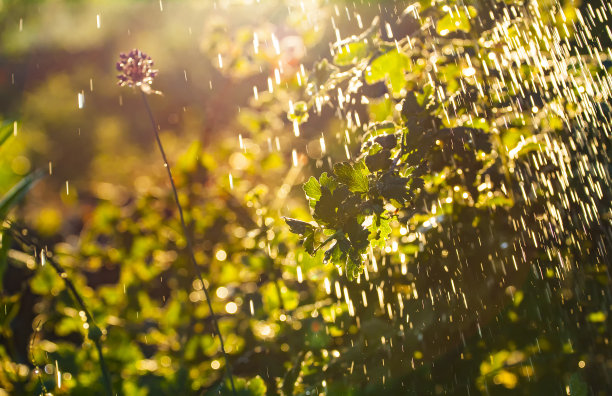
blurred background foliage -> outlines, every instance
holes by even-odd
[[[436,153],[422,198],[425,204],[394,219],[390,241],[371,253],[364,276],[352,282],[323,260],[324,251],[308,256],[281,217],[311,219],[301,183],[360,153],[361,143],[377,132],[364,130],[368,122],[400,121],[397,105],[408,91],[422,92],[431,70],[417,58],[427,59],[434,36],[423,40],[423,54],[412,55],[388,50],[394,46],[386,28],[409,34],[416,23],[402,14],[410,3],[385,1],[368,4],[337,1],[93,1],[0,1],[0,113],[15,133],[0,149],[0,193],[4,194],[22,178],[38,168],[49,174],[29,192],[26,202],[11,213],[11,225],[26,243],[2,241],[2,305],[0,312],[0,387],[8,394],[103,394],[104,386],[91,325],[53,266],[44,264],[40,253],[62,264],[102,332],[103,352],[117,395],[230,394],[224,378],[224,364],[199,282],[191,271],[173,200],[138,92],[117,88],[114,67],[118,53],[136,47],[151,55],[160,73],[152,87],[164,94],[150,97],[196,249],[196,258],[204,271],[240,393],[253,395],[300,394],[356,395],[361,394],[608,394],[611,370],[609,277],[604,252],[587,244],[609,232],[609,218],[586,229],[581,222],[571,225],[557,249],[570,271],[559,274],[559,259],[536,247],[524,250],[515,272],[506,273],[518,251],[506,248],[519,239],[545,235],[541,220],[547,203],[562,205],[543,188],[521,201],[521,176],[542,163],[544,133],[566,139],[569,133],[562,120],[551,115],[532,124],[514,120],[497,135],[491,118],[471,123],[492,138],[493,149],[470,162],[469,152],[450,165],[441,148]],[[443,4],[420,3],[433,19],[438,37],[461,44],[483,33],[470,18],[514,5],[474,2],[456,25],[444,17]],[[337,89],[352,81],[345,72],[366,65],[371,69],[356,91],[371,100],[349,105],[350,117],[338,110]],[[447,91],[459,91],[462,71],[451,58],[437,74],[448,79]],[[329,55],[332,42],[353,35],[350,54]],[[442,304],[433,301],[455,287],[465,291],[464,299]],[[610,211],[609,190],[597,204],[603,217]],[[575,20],[577,4],[567,3],[563,9],[568,20]],[[479,189],[491,164],[490,184],[485,193]],[[381,25],[359,37],[377,15]],[[436,217],[431,204],[447,198]],[[327,103],[317,113],[315,96]],[[461,240],[461,253],[447,250]],[[527,222],[519,233],[513,221]],[[503,180],[512,194],[502,194]],[[308,105],[290,108],[301,100]]]

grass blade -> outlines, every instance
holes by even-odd
[[[14,122],[6,121],[0,127],[0,146],[1,146],[13,135],[14,131]]]
[[[0,220],[5,218],[9,211],[15,204],[19,202],[24,195],[43,175],[42,171],[36,171],[31,173],[25,177],[12,187],[0,200]]]

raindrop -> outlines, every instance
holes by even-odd
[[[83,110],[85,102],[84,93],[82,92],[80,93],[78,93],[78,108]]]

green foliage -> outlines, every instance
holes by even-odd
[[[159,62],[161,76],[184,75],[193,91],[208,93],[205,114],[195,111],[202,103],[191,102],[181,83],[162,87],[165,97],[152,97],[194,247],[223,334],[239,395],[513,394],[609,394],[605,362],[610,351],[609,279],[606,259],[610,206],[605,169],[609,144],[602,130],[610,106],[602,99],[578,106],[538,83],[551,84],[555,75],[567,76],[568,96],[587,97],[591,91],[578,92],[590,70],[577,61],[557,74],[562,59],[545,37],[564,31],[555,13],[503,3],[492,5],[419,2],[402,11],[397,1],[347,7],[373,24],[359,32],[352,13],[346,22],[340,4],[319,5],[324,20],[333,15],[339,31],[352,36],[332,43],[332,55],[320,60],[324,29],[303,28],[314,10],[262,1],[254,8],[229,2],[228,20],[210,5],[210,13],[222,19],[205,26],[200,48],[216,70],[202,87],[189,73],[191,47],[172,35],[171,55]],[[200,283],[194,279],[179,221],[159,158],[148,152],[149,136],[139,131],[141,107],[130,108],[131,94],[121,96],[126,114],[117,115],[116,91],[95,84],[97,100],[108,99],[109,114],[100,105],[83,124],[98,132],[91,168],[73,167],[84,179],[64,202],[61,235],[43,234],[41,246],[66,269],[65,278],[40,261],[40,249],[20,249],[6,232],[2,240],[3,311],[0,315],[0,386],[13,394],[39,394],[44,387],[55,394],[98,395],[104,390],[95,343],[101,344],[115,392],[128,395],[179,394],[232,394]],[[71,118],[58,115],[48,97],[38,92],[39,108],[52,112],[61,130],[72,130]],[[69,279],[86,302],[96,323],[92,326],[61,279]],[[235,91],[240,96],[269,77],[274,90],[258,87],[258,98],[223,99]],[[171,12],[145,14],[152,25],[165,29],[153,16],[169,14],[186,26],[177,2]],[[39,230],[33,212],[25,214],[35,240]],[[53,91],[65,89],[74,108],[71,84],[54,83]],[[261,8],[266,21],[261,27],[250,12]],[[99,81],[98,72],[85,71],[83,82]],[[248,27],[234,25],[246,9]],[[299,41],[309,50],[305,58],[296,55],[300,46]],[[608,78],[595,69],[592,81]],[[30,342],[31,328],[40,323],[40,329]],[[64,374],[60,388],[54,365]],[[259,51],[254,50],[254,31],[259,35]],[[59,140],[47,119],[48,134]],[[35,376],[34,363],[45,369]],[[521,57],[536,52],[537,59]]]
[[[383,80],[387,83],[394,97],[399,97],[406,84],[405,74],[410,64],[410,60],[407,55],[394,49],[391,49],[383,55],[375,58],[371,63],[369,69],[366,69],[366,74],[365,81],[370,84]]]
[[[311,178],[304,186],[304,190],[310,201],[310,206],[314,208],[313,217],[321,226],[316,229],[311,225],[294,219],[285,219],[292,232],[300,234],[307,252],[314,255],[320,248],[332,242],[332,244],[325,253],[324,261],[333,263],[345,270],[348,276],[354,279],[361,271],[361,257],[368,245],[368,230],[361,225],[366,215],[374,213],[373,206],[380,206],[379,202],[362,204],[364,197],[369,197],[369,179],[371,175],[364,162],[359,162],[354,165],[347,163],[339,163],[334,166],[334,174],[329,176],[324,172],[318,180]],[[316,232],[330,236],[314,248],[315,237]],[[379,197],[371,197],[374,202]],[[383,212],[378,211],[377,217]]]
[[[579,373],[575,373],[571,375],[569,383],[569,396],[584,396],[588,395],[588,386],[581,377]]]
[[[342,47],[341,51],[334,58],[334,63],[339,66],[346,66],[353,65],[364,59],[368,56],[370,49],[369,45],[365,42],[354,42]]]
[[[307,121],[309,116],[307,105],[305,102],[301,101],[293,104],[293,110],[289,112],[288,117],[289,120],[296,122],[299,124],[301,124]]]
[[[249,396],[265,396],[267,388],[265,383],[261,377],[257,376],[251,379],[237,378],[236,377],[235,382],[236,393],[234,394],[231,390],[229,382],[226,382],[224,387],[219,391],[213,391],[209,393],[212,395],[226,395]]]
[[[473,152],[490,153],[491,144],[484,130],[467,127],[444,128],[442,119],[437,116],[441,109],[441,104],[437,104],[430,88],[420,92],[409,92],[400,103],[400,125],[390,122],[372,125],[366,134],[361,149],[360,160],[353,163],[345,162],[334,164],[332,176],[323,173],[318,180],[312,177],[302,186],[313,211],[313,217],[318,225],[315,229],[310,224],[293,219],[286,220],[292,232],[300,235],[308,253],[313,254],[329,243],[334,242],[325,253],[325,260],[342,268],[350,279],[356,279],[363,269],[363,258],[369,246],[383,247],[391,232],[390,221],[398,210],[411,208],[417,195],[424,188],[424,177],[428,171],[428,162],[434,162],[440,146],[446,147],[450,155],[461,156],[470,161],[476,161]],[[328,236],[323,242],[316,235]],[[381,134],[381,129],[389,132]]]
[[[345,122],[347,142],[354,138],[359,145],[345,145],[349,163],[338,159],[343,153],[329,154],[329,166],[318,164],[318,178],[311,176],[303,186],[314,223],[286,218],[290,230],[300,237],[307,253],[318,256],[324,249],[323,261],[336,264],[351,282],[342,282],[342,276],[335,277],[337,299],[347,301],[349,316],[355,315],[365,345],[346,347],[334,363],[339,372],[361,366],[369,378],[396,378],[407,361],[417,361],[453,338],[463,344],[460,356],[426,360],[395,383],[397,393],[462,393],[463,386],[489,394],[523,394],[553,392],[556,383],[569,383],[570,394],[587,392],[586,384],[573,369],[582,350],[562,339],[566,335],[586,347],[592,341],[579,330],[585,326],[598,333],[609,327],[609,314],[594,303],[592,311],[583,310],[584,300],[573,298],[572,307],[581,306],[579,315],[565,303],[570,284],[594,290],[610,283],[597,276],[562,275],[552,255],[572,263],[585,252],[579,253],[573,240],[586,242],[591,234],[601,246],[610,243],[595,228],[555,230],[564,236],[552,237],[542,223],[559,217],[546,209],[572,195],[557,172],[573,172],[565,165],[560,165],[549,150],[571,142],[574,128],[601,136],[579,120],[570,103],[564,110],[573,121],[562,126],[556,114],[532,115],[555,103],[553,86],[544,81],[541,88],[515,85],[507,81],[529,81],[530,67],[495,66],[504,56],[491,30],[495,13],[482,6],[420,4],[418,19],[423,30],[413,29],[404,36],[389,37],[389,30],[412,24],[413,5],[361,33],[333,45],[334,67],[324,60],[314,67],[311,80],[328,80],[306,90],[309,104],[334,106]],[[481,375],[464,385],[425,386],[460,370],[465,367],[464,376]],[[564,336],[549,335],[539,324],[545,319],[559,324]],[[350,99],[335,101],[336,91],[347,93],[367,109],[348,105]],[[467,342],[464,333],[471,326],[478,328],[479,337]],[[575,326],[555,317],[563,312],[581,324]],[[514,306],[505,308],[503,294],[511,290]],[[346,336],[349,332],[330,325],[329,334]],[[596,201],[597,211],[609,212],[609,203]],[[496,324],[483,325],[477,317],[495,317]],[[515,40],[526,32],[515,27],[508,32]],[[609,105],[594,99],[606,109],[599,116],[608,119]],[[597,154],[588,160],[592,165],[604,158]],[[528,328],[530,336],[510,335]],[[592,189],[581,198],[597,195]],[[543,73],[554,80],[552,70]],[[382,357],[384,369],[376,365]],[[561,279],[562,287],[552,284]]]
[[[363,162],[359,162],[354,165],[347,163],[334,164],[334,173],[338,179],[339,183],[346,185],[349,189],[351,191],[355,193],[367,193],[369,189],[368,179],[369,171]]]
[[[437,32],[443,36],[460,30],[466,32],[470,32],[471,28],[470,19],[477,15],[476,9],[472,6],[459,8],[457,13],[449,12],[442,18],[437,21],[436,28]]]

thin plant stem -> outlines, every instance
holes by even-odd
[[[40,385],[41,386],[42,394],[48,394],[46,387],[42,378],[40,367],[36,363],[33,352],[32,353],[35,339],[40,329],[40,320],[37,324],[33,334],[30,339],[29,347],[28,348],[28,352],[30,356],[30,360],[31,364],[35,367],[35,372]]]
[[[47,262],[51,265],[63,280],[72,293],[74,298],[79,306],[85,313],[90,329],[94,326],[97,327],[92,315],[85,305],[84,301],[71,280],[67,276],[66,272],[61,265],[51,258],[46,258]],[[104,358],[101,341],[100,337],[94,337],[93,341],[97,349],[101,369],[108,395],[113,395],[112,386],[108,369]]]
[[[236,392],[230,363],[225,349],[224,342],[219,326],[218,321],[213,308],[208,288],[205,283],[200,269],[195,258],[192,242],[184,219],[183,210],[179,200],[178,194],[168,161],[160,139],[156,122],[144,91],[140,91],[149,117],[151,122],[153,131],[168,175],[179,214],[181,225],[187,245],[187,249],[190,255],[192,265],[198,279],[202,285],[206,300],[212,319],[213,326],[219,340],[222,353],[225,361],[226,371],[231,384],[232,393],[236,396]]]
[[[87,322],[89,326],[90,335],[93,328],[97,328],[100,335],[100,331],[94,320],[93,316],[87,307],[82,297],[69,277],[65,270],[54,258],[46,256],[43,249],[31,240],[25,240],[23,236],[11,226],[11,230],[14,237],[24,246],[34,249],[35,253],[45,254],[44,259],[46,263],[50,264],[57,274],[64,282],[71,294],[78,307],[85,313]],[[104,385],[108,396],[114,396],[109,371],[104,358],[102,347],[101,336],[89,337],[95,344],[99,360],[100,368],[104,381]]]

